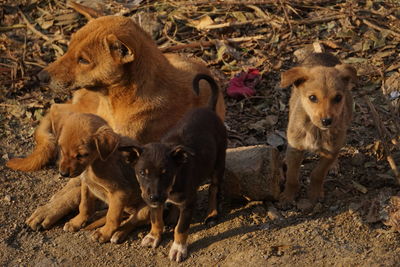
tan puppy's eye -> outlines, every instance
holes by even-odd
[[[318,100],[316,96],[314,95],[310,95],[309,98],[310,101],[314,103],[318,102]]]
[[[91,63],[86,59],[82,57],[79,57],[78,59],[78,63],[80,64],[87,65]]]
[[[333,100],[335,103],[339,103],[342,99],[342,95],[339,94],[337,95],[333,98]]]

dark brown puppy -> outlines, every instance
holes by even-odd
[[[281,202],[285,204],[293,201],[300,187],[298,178],[304,151],[314,152],[320,155],[320,161],[311,174],[311,180],[308,195],[310,200],[314,203],[319,199],[323,198],[323,181],[328,172],[338,155],[345,142],[346,133],[352,118],[353,99],[350,91],[355,83],[357,75],[355,69],[349,65],[343,64],[333,55],[326,53],[314,53],[304,60],[302,64],[283,73],[281,77],[281,87],[293,86],[290,102],[289,122],[287,131],[288,147],[286,152],[287,174],[285,189],[281,196]]]
[[[198,94],[199,89],[198,84],[202,78],[211,83],[212,95],[208,108],[197,108],[189,111],[183,119],[161,139],[161,143],[150,143],[144,146],[135,146],[120,148],[129,153],[128,160],[134,164],[137,178],[139,182],[143,198],[151,209],[151,231],[142,241],[143,246],[157,247],[160,243],[164,225],[163,218],[163,207],[165,202],[169,202],[177,206],[180,212],[178,222],[175,228],[174,241],[169,253],[169,258],[174,261],[181,262],[187,255],[187,244],[188,232],[196,202],[198,186],[208,177],[212,177],[209,194],[209,207],[206,221],[215,220],[218,213],[217,208],[217,200],[225,167],[225,157],[227,145],[227,136],[225,126],[215,112],[215,108],[218,97],[218,87],[214,80],[207,75],[197,75],[193,82],[195,90]]]

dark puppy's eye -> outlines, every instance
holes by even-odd
[[[78,59],[78,63],[81,64],[86,65],[90,64],[90,62],[84,58],[83,57],[79,57]]]
[[[144,177],[146,174],[144,170],[140,170],[139,173],[140,176]]]
[[[333,100],[335,103],[339,103],[342,99],[342,95],[339,94],[335,96]]]
[[[310,95],[312,96],[309,96],[310,101],[316,103],[318,100],[316,96],[314,95]]]

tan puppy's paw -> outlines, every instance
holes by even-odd
[[[141,244],[142,246],[155,248],[159,245],[161,241],[161,237],[158,237],[154,236],[150,233],[143,238]]]
[[[105,243],[109,241],[110,241],[112,234],[110,233],[105,233],[104,227],[98,229],[93,232],[91,236],[92,240],[96,241],[100,243]]]
[[[64,225],[63,230],[69,232],[75,232],[79,230],[85,226],[87,221],[87,219],[82,217],[78,215],[72,219]]]
[[[177,243],[174,241],[169,252],[169,259],[172,261],[180,262],[186,258],[187,256],[187,244],[181,244]]]

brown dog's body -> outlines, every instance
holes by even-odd
[[[171,130],[162,138],[160,143],[149,143],[142,147],[134,146],[119,149],[130,152],[129,160],[135,165],[135,170],[140,186],[143,198],[151,209],[151,231],[142,241],[143,246],[157,247],[161,240],[164,225],[163,218],[163,206],[165,202],[169,202],[177,206],[180,211],[179,218],[174,233],[174,242],[170,250],[169,259],[180,262],[187,256],[187,238],[192,215],[196,206],[197,190],[200,184],[208,177],[212,177],[209,193],[209,209],[206,221],[215,220],[218,214],[217,207],[217,201],[225,167],[225,156],[227,144],[226,130],[222,121],[216,115],[214,111],[219,88],[211,78],[200,74],[195,78],[194,83],[195,90],[199,90],[196,84],[201,79],[207,79],[212,84],[213,96],[210,102],[210,108],[198,108],[191,111]]]
[[[202,64],[193,60],[181,58],[175,55],[163,55],[148,35],[129,18],[109,16],[92,20],[86,25],[73,35],[67,53],[47,67],[39,76],[41,80],[50,82],[50,87],[55,90],[69,92],[74,89],[85,88],[96,93],[98,97],[98,106],[94,113],[105,119],[116,133],[136,139],[142,143],[156,141],[176,123],[189,110],[195,107],[205,105],[210,94],[207,83],[203,82],[200,96],[196,96],[192,90],[192,79],[199,72],[210,74],[207,68]],[[35,229],[40,226],[47,228],[71,210],[66,208],[77,203],[79,189],[74,189],[68,195],[57,194],[46,207],[37,209],[30,219],[30,226]],[[222,94],[217,103],[217,113],[223,120],[224,116],[224,104]],[[17,165],[22,166],[27,161],[21,160]],[[71,179],[70,183],[75,185],[79,183]],[[36,136],[46,136],[48,132],[44,133]],[[15,169],[19,167],[8,165]],[[84,97],[79,100],[84,102]],[[36,140],[38,144],[42,141]],[[39,156],[40,152],[34,155]]]
[[[117,149],[123,139],[111,129],[104,120],[94,114],[65,112],[57,108],[63,108],[63,105],[53,105],[52,110],[53,119],[57,122],[54,126],[60,149],[59,171],[62,176],[70,178],[75,177],[81,177],[81,198],[79,206],[79,214],[65,224],[64,230],[75,232],[84,226],[93,214],[95,210],[95,203],[96,197],[109,205],[105,225],[94,232],[92,238],[102,243],[110,240],[116,243],[122,241],[133,227],[148,222],[149,218],[149,210],[141,198],[138,182],[132,179],[133,168],[122,159],[121,154]],[[131,215],[120,229],[123,212]],[[134,141],[124,137],[124,143],[134,143]],[[54,117],[57,112],[57,118]]]
[[[323,197],[323,181],[331,166],[335,161],[341,148],[345,142],[346,132],[351,122],[353,101],[350,91],[356,79],[356,72],[351,66],[343,64],[333,55],[325,53],[316,53],[310,55],[299,67],[295,67],[282,74],[281,87],[293,86],[290,102],[289,121],[287,130],[288,148],[286,152],[287,171],[285,189],[281,196],[281,202],[286,203],[293,201],[300,188],[298,178],[304,151],[310,151],[320,155],[320,161],[311,174],[310,188],[308,193],[310,201],[314,202]]]

